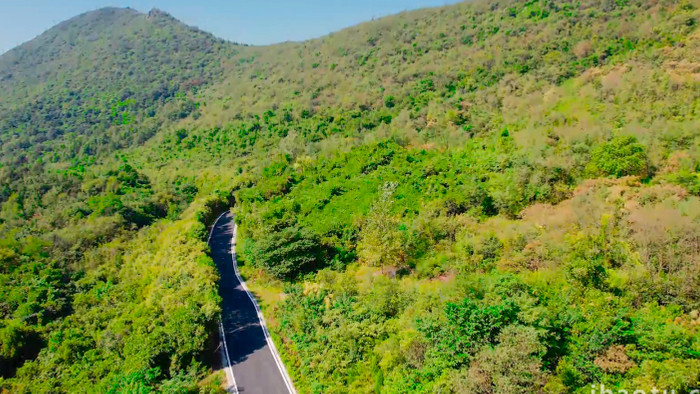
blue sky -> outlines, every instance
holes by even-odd
[[[333,31],[365,21],[405,10],[456,3],[456,0],[227,0],[0,0],[0,54],[35,37],[59,22],[84,12],[106,6],[129,7],[145,12],[155,7],[164,10],[188,24],[196,26],[228,40],[257,45],[300,40],[322,36]]]

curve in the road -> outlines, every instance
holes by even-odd
[[[282,362],[278,352],[270,336],[260,309],[255,299],[240,276],[237,266],[235,249],[236,243],[236,230],[235,217],[228,211],[219,216],[212,227],[208,241],[213,259],[220,273],[219,293],[222,299],[222,317],[220,325],[223,359],[230,391],[236,393],[296,393],[291,380]]]

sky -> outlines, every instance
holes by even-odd
[[[288,41],[296,41],[319,37],[337,30],[366,21],[406,10],[450,4],[458,0],[0,0],[0,54],[35,37],[56,24],[84,12],[108,6],[133,8],[145,13],[154,7],[165,11],[189,25],[196,26],[217,36],[232,41],[255,45],[262,45]]]

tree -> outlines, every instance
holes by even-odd
[[[458,373],[453,381],[455,392],[482,393],[531,393],[540,392],[544,385],[546,374],[542,371],[540,357],[545,353],[545,347],[540,343],[536,329],[531,327],[513,325],[504,329],[499,336],[500,343],[493,348],[487,347],[476,355],[469,368]]]
[[[405,238],[399,227],[399,218],[391,212],[394,204],[393,194],[397,186],[397,183],[386,183],[379,188],[379,195],[372,207],[362,227],[359,241],[357,245],[357,250],[360,260],[366,264],[379,267],[400,266],[406,262]]]
[[[302,273],[311,271],[319,266],[323,249],[317,236],[310,230],[297,225],[293,225],[279,230],[265,233],[262,237],[252,243],[245,253],[253,265],[264,268],[271,274],[280,279],[293,279]]]
[[[428,341],[436,343],[436,357],[443,359],[437,364],[443,364],[452,367],[457,367],[467,364],[473,355],[486,345],[493,345],[497,343],[497,339],[502,330],[514,322],[518,311],[516,306],[511,302],[494,305],[483,305],[467,298],[458,303],[447,303],[445,307],[446,323],[441,321],[427,321],[419,324],[421,331],[425,334]]]
[[[632,175],[644,177],[648,176],[649,168],[647,156],[644,146],[638,143],[635,137],[631,136],[618,136],[596,148],[593,152],[590,166],[593,171],[600,175],[612,175],[618,177]]]

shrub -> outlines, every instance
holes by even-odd
[[[253,265],[264,268],[271,274],[280,279],[295,279],[299,274],[317,269],[320,262],[323,248],[318,237],[311,230],[294,225],[280,230],[267,233],[257,240],[252,242],[244,253]]]
[[[394,202],[393,194],[397,186],[397,183],[387,183],[379,188],[379,197],[375,202],[363,226],[357,248],[358,255],[363,262],[372,266],[386,267],[393,266],[399,267],[403,265],[406,259],[406,242],[403,234],[399,227],[400,225],[399,218],[391,212]]]
[[[604,144],[598,147],[593,151],[590,165],[590,169],[598,175],[602,175],[619,177],[633,175],[644,177],[649,176],[649,167],[647,155],[644,146],[638,143],[635,137],[631,136],[616,137]]]

